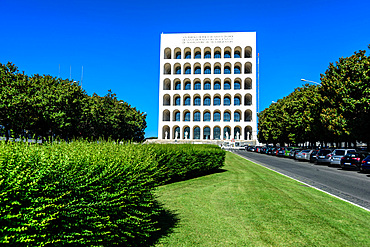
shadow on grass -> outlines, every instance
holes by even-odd
[[[179,219],[178,214],[177,214],[172,211],[165,209],[160,205],[161,209],[159,215],[153,219],[157,222],[154,227],[158,229],[158,231],[154,232],[150,237],[145,245],[141,245],[144,247],[154,246],[159,240],[160,239],[169,235],[173,233],[173,229],[178,225]]]
[[[185,177],[181,177],[173,176],[174,177],[165,184],[169,184],[177,182],[184,181],[201,177],[209,175],[211,175],[226,172],[227,172],[227,170],[220,168],[215,168],[217,169],[207,170],[209,171],[198,172],[195,174],[191,173],[186,175]]]

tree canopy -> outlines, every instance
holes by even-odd
[[[0,64],[0,126],[8,139],[10,137],[27,136],[31,135],[45,139],[49,137],[58,137],[63,139],[67,139],[79,137],[96,139],[101,138],[108,139],[142,141],[144,137],[146,125],[146,114],[142,113],[124,101],[117,99],[116,95],[109,90],[106,96],[101,97],[94,93],[92,96],[88,96],[78,83],[65,79],[58,78],[47,75],[38,75],[28,76],[23,73],[19,73],[18,68],[12,63],[8,62],[7,64]]]
[[[294,144],[299,143],[309,142],[313,143],[318,142],[352,142],[361,141],[370,144],[370,117],[369,113],[370,103],[370,57],[366,55],[366,50],[360,50],[350,57],[340,58],[336,63],[330,63],[328,69],[321,76],[321,85],[311,85],[307,84],[302,87],[296,88],[292,93],[263,110],[259,115],[258,136],[260,142],[275,143],[290,143]]]

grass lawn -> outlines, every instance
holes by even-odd
[[[370,228],[370,213],[362,209],[292,180],[246,160],[229,152],[226,157],[226,163],[223,171],[202,177],[159,187],[156,193],[159,201],[176,218],[176,222],[168,234],[159,239],[155,246],[249,246],[370,246],[370,237],[368,236]]]

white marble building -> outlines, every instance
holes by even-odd
[[[226,32],[224,33],[195,33],[161,34],[159,92],[159,111],[158,140],[192,140],[196,141],[209,140],[231,140],[251,141],[256,140],[257,120],[256,94],[257,90],[256,77],[256,32]]]

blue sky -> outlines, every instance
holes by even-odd
[[[65,78],[81,81],[81,74],[83,65],[83,87],[89,95],[95,92],[103,97],[110,88],[121,99],[147,114],[147,122],[146,137],[157,136],[158,94],[160,33],[213,32],[226,32],[253,31],[257,32],[257,51],[260,55],[260,111],[269,106],[272,102],[289,94],[297,87],[302,85],[301,78],[319,82],[321,73],[325,72],[330,62],[335,62],[341,57],[351,56],[357,50],[366,50],[370,40],[370,1],[364,0],[344,1],[340,0],[282,1],[270,0],[248,1],[209,1],[163,1],[73,0],[35,1],[0,0],[0,63],[12,62],[28,75],[37,74],[48,74]]]

